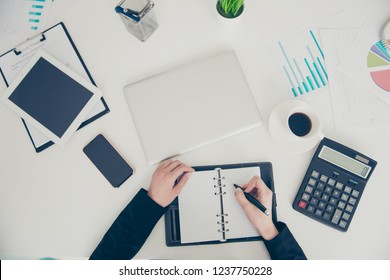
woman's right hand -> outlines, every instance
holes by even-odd
[[[261,202],[266,208],[270,210],[270,215],[268,216],[247,200],[242,190],[239,188],[236,189],[236,197],[241,206],[245,212],[248,218],[252,224],[257,230],[262,237],[266,240],[270,240],[279,234],[272,220],[272,201],[273,193],[264,183],[259,176],[255,176],[246,184],[241,186],[245,192],[249,193]]]

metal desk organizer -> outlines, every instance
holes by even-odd
[[[120,16],[127,30],[137,38],[143,42],[147,40],[154,31],[158,28],[158,24],[153,11],[154,2],[147,0],[122,0],[115,8],[115,10]]]

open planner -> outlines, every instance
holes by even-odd
[[[1,55],[0,56],[0,72],[7,86],[8,87],[22,70],[38,50],[42,50],[52,56],[72,70],[96,86],[96,84],[93,79],[79,53],[66,28],[63,23],[59,23],[46,30],[34,37],[29,39],[13,49]],[[36,152],[40,152],[54,144],[48,137],[43,134],[36,128],[23,119],[23,123],[31,140]],[[105,101],[102,97],[89,113],[79,128],[81,128],[109,112],[109,109]]]
[[[207,166],[193,167],[196,171],[191,176],[177,199],[169,206],[165,216],[166,242],[168,246],[196,245],[201,244],[216,244],[224,242],[230,242],[260,240],[262,239],[258,232],[251,224],[245,213],[236,199],[234,184],[242,185],[247,183],[252,177],[256,175],[260,176],[270,189],[274,192],[271,163],[249,163],[245,164],[238,164],[215,166]],[[272,214],[274,222],[276,222],[276,200],[274,194],[274,200]]]

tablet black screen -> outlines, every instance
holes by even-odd
[[[40,58],[26,76],[9,97],[10,100],[49,130],[57,136],[61,138],[71,124],[93,95],[94,94],[43,58]]]

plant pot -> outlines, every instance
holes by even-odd
[[[244,5],[242,5],[240,9],[238,11],[236,15],[230,14],[226,14],[223,10],[221,6],[219,1],[217,1],[216,8],[219,18],[221,18],[224,20],[231,22],[235,22],[239,21],[240,17],[244,10]]]

